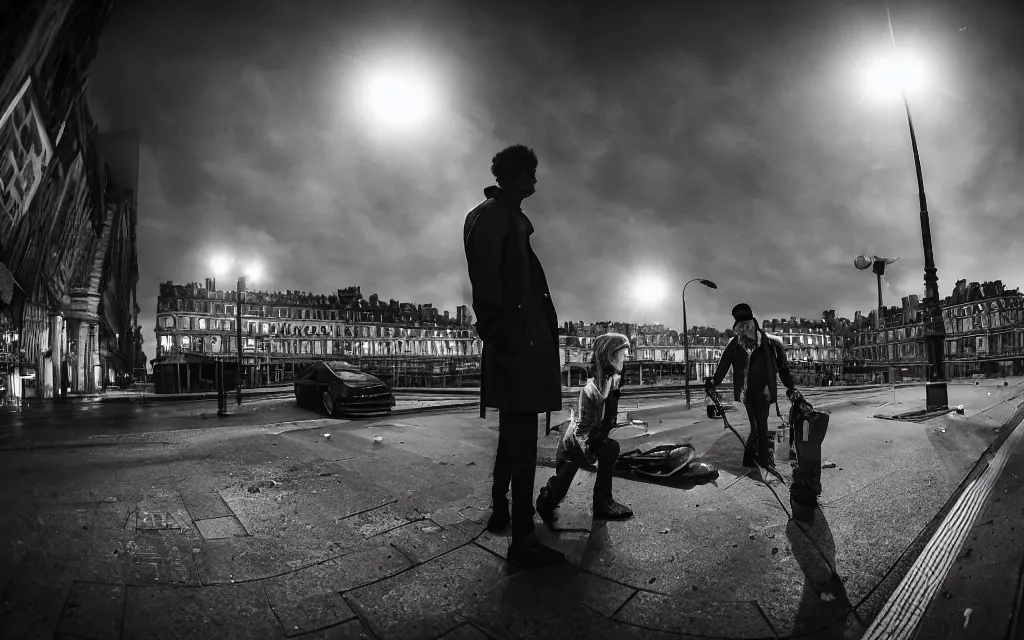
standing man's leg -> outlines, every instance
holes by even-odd
[[[744,404],[750,427],[750,431],[744,446],[743,459],[743,467],[754,467],[756,447],[757,425],[757,412],[754,404]]]
[[[512,462],[511,484],[513,541],[518,537],[525,537],[533,532],[534,524],[533,518],[534,514],[533,494],[535,481],[538,433],[538,414],[528,413],[515,413],[510,415],[514,423],[514,436],[516,443],[514,458]]]
[[[492,513],[487,524],[487,529],[494,533],[499,533],[507,527],[510,520],[508,494],[513,471],[513,467],[515,455],[517,423],[514,418],[515,414],[511,414],[506,411],[499,411],[499,435],[492,480]]]
[[[768,417],[770,413],[770,404],[765,402],[758,402],[753,406],[757,426],[756,435],[756,454],[758,463],[763,467],[774,467],[775,465],[769,453],[768,430]]]
[[[538,431],[538,413],[512,413],[510,419],[515,446],[512,463],[511,487],[512,509],[512,538],[507,557],[526,566],[540,566],[565,562],[564,554],[541,544],[534,534],[534,514],[533,495],[536,471]]]

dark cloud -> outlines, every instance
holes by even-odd
[[[864,252],[901,256],[887,283],[887,301],[922,291],[922,255],[916,184],[905,116],[899,103],[877,104],[864,95],[862,76],[868,54],[890,47],[883,3],[823,2],[540,3],[389,2],[126,3],[116,9],[92,69],[91,103],[103,127],[138,127],[143,137],[139,212],[140,300],[151,354],[157,282],[203,279],[210,251],[222,250],[265,263],[268,287],[328,292],[354,283],[381,296],[453,307],[469,300],[461,242],[463,215],[481,199],[493,153],[519,141],[535,148],[541,158],[539,191],[526,205],[538,231],[534,238],[563,319],[619,318],[680,325],[678,295],[647,309],[632,299],[628,283],[643,274],[662,274],[675,290],[693,276],[712,278],[720,290],[688,290],[690,322],[723,326],[734,303],[747,300],[760,316],[817,316],[827,307],[849,316],[874,301],[874,279],[852,269],[852,257]],[[935,87],[912,98],[926,181],[941,288],[948,292],[956,278],[1001,278],[1011,286],[1024,284],[1018,261],[1022,202],[1020,102],[1024,99],[1013,15],[995,3],[893,2],[899,44],[924,50],[935,65]],[[400,136],[379,130],[357,103],[359,75],[396,51],[412,55],[436,71],[448,104],[428,129]]]

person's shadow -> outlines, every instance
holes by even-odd
[[[810,637],[820,640],[842,640],[845,636],[845,618],[852,613],[853,608],[841,579],[832,576],[830,566],[835,568],[835,543],[827,520],[819,505],[815,509],[813,523],[801,522],[791,519],[787,522],[786,533],[795,557],[805,577],[802,597],[794,622],[792,635]],[[818,549],[828,557],[827,564]],[[817,550],[808,537],[812,538],[817,545]]]

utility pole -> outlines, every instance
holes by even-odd
[[[242,327],[242,309],[243,297],[246,284],[244,276],[238,278],[237,283],[236,319],[237,359],[236,390],[236,399],[237,405],[242,405]]]

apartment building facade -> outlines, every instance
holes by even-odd
[[[217,290],[215,281],[209,278],[204,284],[163,282],[157,301],[157,357],[153,362],[154,376],[166,380],[176,375],[176,383],[160,385],[164,390],[193,390],[214,384],[210,363],[224,362],[227,369],[234,375],[239,349],[237,338],[237,305],[241,304],[242,384],[255,386],[287,382],[312,362],[319,359],[338,359],[366,363],[369,370],[395,369],[402,364],[419,361],[445,362],[467,373],[478,370],[481,347],[466,306],[459,307],[455,317],[430,305],[413,305],[392,300],[387,304],[381,303],[375,293],[365,300],[359,287],[351,287],[327,296],[302,292],[243,291],[240,300],[237,290]]]

